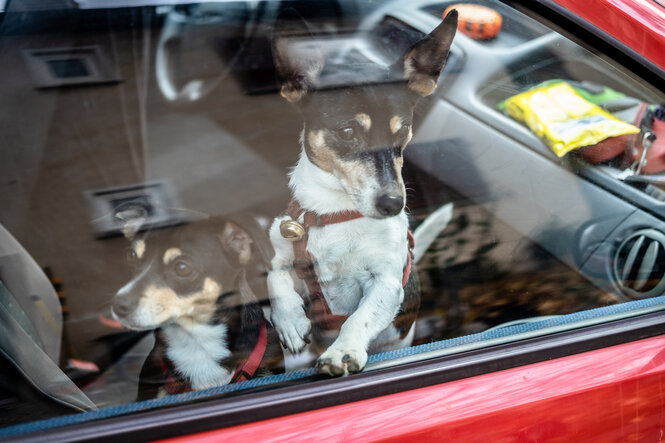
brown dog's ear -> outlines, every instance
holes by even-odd
[[[445,64],[454,37],[457,29],[458,17],[457,11],[452,9],[443,20],[431,33],[407,50],[403,58],[404,75],[408,82],[408,87],[422,97],[430,95],[436,87],[439,76]]]
[[[313,37],[302,30],[293,30],[294,18],[284,14],[278,18],[277,25],[273,38],[273,59],[281,84],[280,94],[290,102],[295,103],[301,100],[306,93],[315,88],[318,83],[319,77],[324,66],[324,58],[321,50]],[[294,20],[302,22],[302,18],[298,17]],[[307,30],[306,22],[301,25]]]
[[[220,233],[218,235],[224,249],[238,259],[239,264],[244,266],[250,262],[252,257],[252,246],[253,240],[249,234],[235,223],[228,221],[223,225]]]

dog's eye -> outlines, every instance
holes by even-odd
[[[193,272],[193,268],[185,262],[180,260],[174,262],[173,267],[174,271],[178,277],[189,277]]]
[[[356,136],[356,132],[354,128],[351,126],[347,126],[337,130],[336,133],[339,138],[345,141],[350,141],[354,140]]]
[[[408,134],[410,131],[410,125],[404,125],[398,130],[397,135],[396,133],[397,138],[401,139],[406,138]]]
[[[127,249],[126,256],[127,261],[132,265],[136,264],[138,260],[138,256],[135,250],[133,249]]]

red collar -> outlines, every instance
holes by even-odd
[[[290,202],[287,209],[288,214],[294,221],[298,220],[300,215],[304,213],[304,222],[305,230],[312,226],[316,226],[319,227],[331,224],[341,223],[363,217],[363,215],[358,211],[345,211],[323,214],[318,214],[312,211],[305,211],[301,206],[294,196]]]

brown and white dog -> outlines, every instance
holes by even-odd
[[[250,217],[243,217],[241,223],[227,218],[216,218],[148,232],[145,236],[133,239],[128,254],[136,275],[115,294],[112,306],[112,316],[130,330],[155,330],[155,346],[145,362],[140,377],[139,400],[163,395],[218,386],[280,371],[283,355],[274,330],[264,318],[262,309],[247,279],[265,287],[265,271],[272,253],[269,242],[262,228]]]
[[[401,83],[382,83],[325,90],[317,89],[319,78],[325,69],[325,59],[315,50],[295,51],[278,37],[274,43],[275,64],[282,80],[281,95],[299,108],[304,120],[301,157],[290,176],[292,199],[288,214],[276,218],[270,230],[270,236],[275,252],[268,278],[268,288],[271,300],[271,319],[283,344],[292,352],[300,352],[310,340],[318,357],[317,366],[322,373],[341,375],[362,370],[370,352],[394,349],[411,345],[419,299],[415,272],[410,272],[412,260],[405,203],[405,188],[401,173],[404,149],[412,136],[413,109],[419,98],[432,94],[446,61],[457,26],[457,12],[453,11],[427,36],[408,49],[396,63],[389,67],[373,66],[374,71],[384,69],[403,78]]]

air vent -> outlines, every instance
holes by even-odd
[[[643,229],[632,234],[621,243],[615,255],[614,266],[614,277],[621,290],[630,297],[639,299],[661,295],[665,290],[665,234],[653,229]]]
[[[145,183],[84,191],[84,195],[87,201],[93,227],[97,236],[101,238],[123,233],[128,226],[128,222],[138,222],[137,228],[144,229],[175,225],[186,221],[186,212],[175,209],[182,207],[176,196],[173,186],[167,180],[159,180]]]
[[[97,46],[87,46],[83,47],[61,48],[27,49],[23,51],[24,58],[37,87],[46,88],[92,84],[115,83],[120,81],[110,61],[103,53],[102,49]]]

